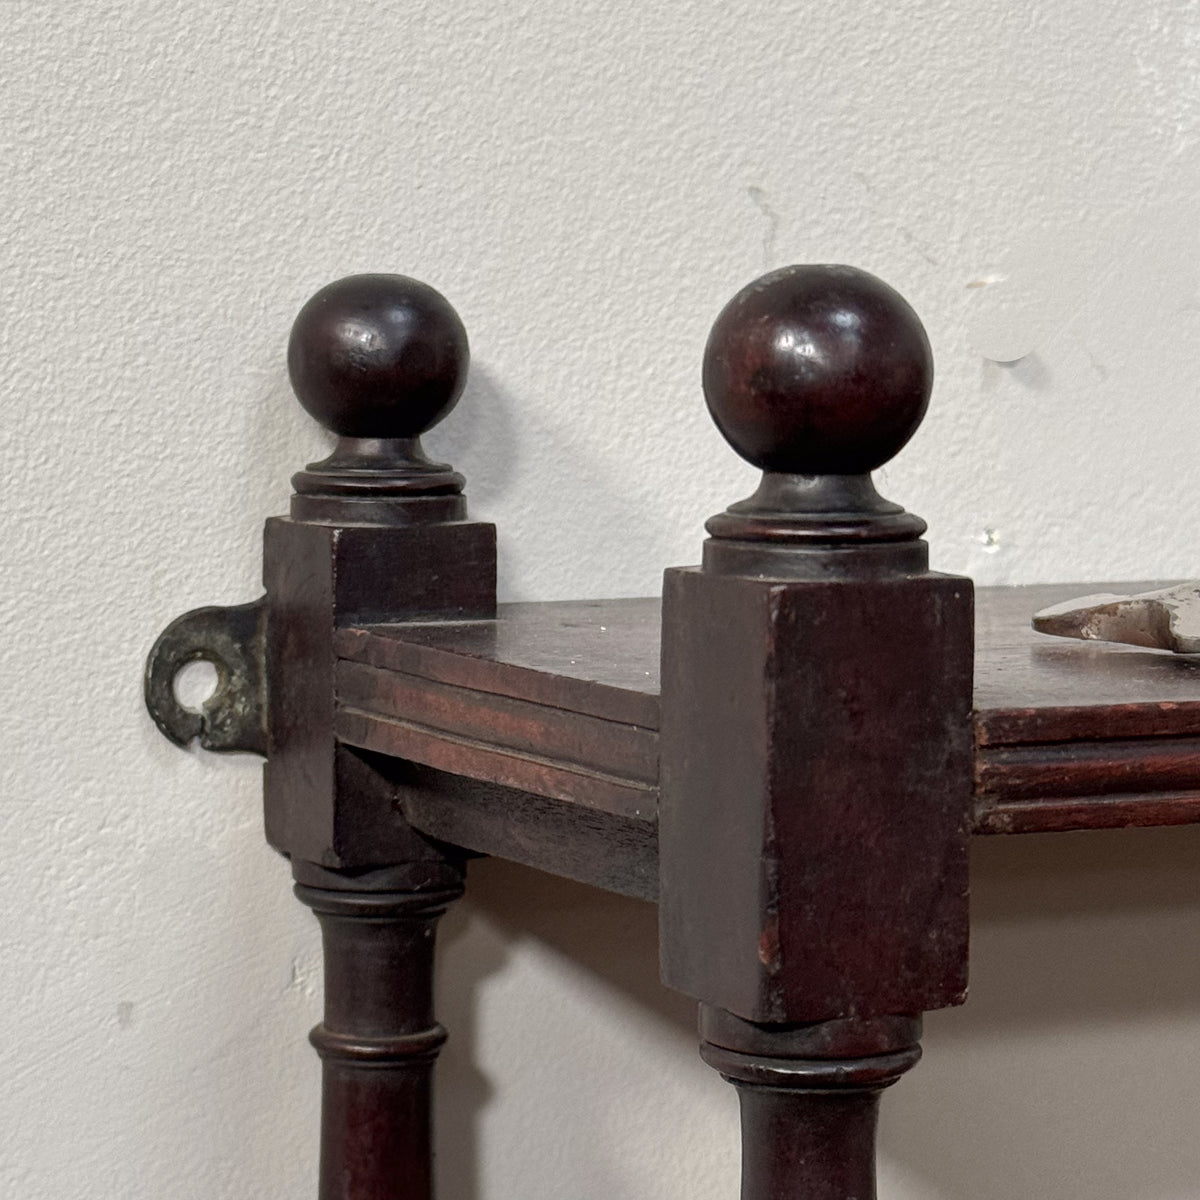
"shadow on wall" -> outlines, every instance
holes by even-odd
[[[1111,1200],[1195,1196],[1200,1173],[1200,1144],[1194,1135],[1200,1104],[1200,827],[978,839],[974,845],[971,996],[966,1006],[927,1017],[924,1061],[884,1103],[881,1158],[915,1181],[926,1200],[1021,1200]]]
[[[682,1105],[697,1077],[729,1108],[730,1134],[735,1136],[736,1106],[731,1091],[698,1061],[695,1004],[658,983],[656,910],[651,904],[613,895],[508,862],[487,859],[471,865],[466,899],[442,920],[436,1005],[450,1036],[439,1065],[436,1120],[439,1192],[463,1200],[509,1194],[515,1186],[537,1195],[541,1187],[581,1198],[663,1196],[664,1181],[655,1179],[659,1157],[672,1158],[677,1148],[662,1143],[678,1137],[680,1159],[686,1158],[689,1139],[704,1141],[695,1114]],[[726,1155],[732,1179],[717,1178],[713,1196],[736,1193],[736,1165]],[[693,1157],[699,1174],[705,1175],[705,1145]],[[485,1112],[494,1099],[504,1110],[497,1121]],[[652,1168],[642,1179],[638,1167],[649,1160]]]
[[[978,839],[973,854],[973,952],[971,1001],[964,1007],[927,1018],[924,1062],[885,1097],[881,1127],[881,1196],[886,1200],[1121,1200],[1194,1194],[1200,1174],[1200,1142],[1194,1137],[1200,1090],[1200,827]],[[488,980],[511,965],[522,942],[559,954],[642,1012],[685,1073],[695,1061],[695,1005],[658,985],[655,908],[502,862],[475,864],[466,903],[445,920],[439,1007],[452,1034],[440,1077],[439,1170],[444,1194],[472,1200],[487,1194],[479,1178],[478,1127],[482,1112],[506,1081],[486,1078],[475,1064]],[[558,999],[551,985],[524,1000],[528,1026],[517,1034],[534,1056],[544,1014]],[[593,1065],[563,1061],[554,1068],[582,1092],[597,1085],[619,1093],[620,1080],[596,1080]],[[540,1142],[555,1136],[544,1130],[520,1130],[533,1181]],[[470,929],[478,919],[492,932],[484,939]]]

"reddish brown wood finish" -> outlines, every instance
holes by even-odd
[[[970,583],[942,575],[791,582],[720,576],[693,570],[668,572],[664,600],[662,772],[660,818],[660,923],[664,982],[711,1004],[758,1022],[811,1022],[846,1016],[917,1012],[960,1002],[966,987],[967,814],[971,793],[970,672]]]
[[[323,287],[304,304],[295,321],[288,347],[288,371],[294,390],[303,407],[324,426],[344,438],[379,439],[415,439],[443,419],[456,403],[465,384],[469,357],[468,336],[456,311],[440,293],[423,282],[397,275],[364,274],[346,277]]]
[[[462,387],[468,361],[467,337],[453,308],[431,287],[401,276],[353,276],[326,286],[304,306],[293,328],[288,354],[290,376],[301,403],[341,436],[335,454],[296,476],[291,517],[268,520],[264,535],[268,756],[263,780],[267,841],[292,859],[350,870],[426,857],[427,850],[394,811],[390,790],[335,742],[333,637],[338,626],[384,619],[491,617],[495,610],[495,528],[467,520],[460,476],[426,461],[419,452],[418,437],[452,407]]]
[[[435,924],[448,905],[461,894],[461,877],[451,868],[430,871],[423,888],[396,888],[397,881],[412,885],[412,872],[377,872],[353,879],[302,867],[300,875],[334,887],[297,883],[295,894],[315,911],[322,925],[325,966],[325,1015],[310,1037],[323,1062],[322,1140],[319,1200],[430,1200],[434,1193],[431,1118],[432,1069],[446,1032],[434,1019],[432,989]]]
[[[320,1200],[430,1200],[433,1192],[430,1088],[434,1058],[445,1036],[432,1010],[434,925],[462,887],[461,850],[433,843],[404,819],[387,763],[336,741],[334,637],[339,626],[385,619],[490,618],[495,612],[495,530],[467,520],[460,475],[424,459],[418,437],[454,404],[467,369],[467,338],[453,309],[433,289],[398,276],[364,276],[330,285],[305,306],[293,330],[288,359],[294,386],[305,407],[341,435],[333,455],[296,476],[291,516],[267,522],[265,548],[268,759],[265,774],[266,825],[269,841],[291,859],[299,896],[321,920],[325,952],[325,1021],[311,1037],[324,1062]]]
[[[873,1200],[876,1096],[920,1057],[911,1015],[962,1002],[966,989],[969,814],[972,795],[972,584],[967,580],[929,572],[922,522],[879,497],[866,473],[898,452],[921,420],[932,379],[928,341],[910,306],[874,277],[842,267],[802,267],[771,273],[742,290],[721,315],[706,348],[704,380],[709,406],[735,450],[768,470],[756,494],[709,521],[702,567],[666,571],[663,594],[659,788],[660,963],[663,982],[702,1003],[705,1060],[739,1088],[743,1122],[742,1200]],[[881,1028],[908,1031],[882,1048],[873,1043]]]
[[[434,770],[412,763],[389,760],[395,786],[396,806],[411,826],[440,841],[508,859],[635,898],[654,899],[658,891],[657,823],[653,818],[617,817],[604,812]]]
[[[920,1020],[908,1018],[840,1021],[781,1029],[740,1023],[724,1012],[701,1007],[702,1057],[738,1089],[742,1126],[742,1198],[750,1200],[875,1200],[875,1141],[879,1094],[919,1060]]]
[[[811,477],[862,475],[890,460],[910,438],[924,417],[934,371],[930,346],[920,319],[900,294],[877,277],[848,266],[795,265],[766,274],[738,292],[722,310],[712,328],[704,358],[703,391],[714,422],[739,455],[763,470]]]
[[[668,571],[663,600],[508,606],[495,616],[495,530],[467,520],[461,475],[424,457],[419,436],[456,403],[467,367],[467,338],[453,309],[432,288],[398,276],[354,276],[319,292],[296,320],[288,363],[301,402],[340,435],[334,454],[295,476],[291,516],[267,523],[264,599],[242,649],[257,658],[243,683],[267,708],[223,748],[265,749],[267,838],[292,861],[298,895],[320,918],[325,948],[325,1019],[311,1037],[324,1062],[320,1200],[431,1200],[430,1072],[444,1035],[432,1007],[434,925],[462,889],[462,865],[472,852],[499,855],[660,904],[664,979],[701,1002],[702,1055],[739,1090],[744,1144],[742,1200],[873,1200],[877,1095],[917,1061],[921,1010],[960,1002],[965,984],[967,835],[1200,820],[1200,662],[1148,651],[1042,638],[1027,626],[1031,612],[1086,590],[1145,591],[1151,584],[986,590],[979,598],[977,652],[971,653],[970,582],[928,572],[922,521],[879,496],[866,472],[900,449],[921,419],[931,382],[928,343],[913,311],[881,281],[845,267],[806,267],[771,273],[736,296],[715,326],[704,361],[708,405],[728,441],[767,471],[756,494],[711,519],[702,567]]]
[[[1078,736],[1147,736],[1200,733],[1200,658],[1107,643],[1074,641],[1036,633],[1029,624],[1034,611],[1090,590],[1149,589],[1167,585],[1151,582],[1064,583],[980,589],[977,610],[977,660],[975,700],[980,743],[1069,740]]]
[[[268,627],[267,643],[269,754],[263,777],[268,841],[287,856],[353,869],[399,861],[409,852],[407,831],[387,806],[364,794],[358,783],[345,777],[346,760],[334,737],[334,637],[337,624],[367,620],[384,615],[483,617],[494,613],[495,527],[473,522],[418,523],[397,527],[359,525],[337,526],[277,518],[267,522],[264,577],[267,585]]]
[[[976,693],[976,800],[973,826],[978,833],[1014,833],[1191,823],[1200,820],[1200,662],[1196,658],[1116,645],[1068,641],[1037,634],[1029,626],[1030,615],[1038,609],[1085,592],[1150,590],[1156,583],[1076,584],[988,590],[980,614]]]
[[[504,605],[495,621],[419,623],[338,630],[339,688],[336,731],[342,741],[411,763],[397,800],[411,824],[433,837],[640,898],[657,898],[658,640],[660,606],[657,600]],[[415,694],[437,696],[435,705],[411,705]],[[654,661],[643,658],[646,645],[655,646]]]
[[[650,817],[653,813],[657,778],[657,738],[647,729],[494,695],[485,710],[463,702],[462,689],[404,674],[344,661],[337,667],[338,729],[346,740],[383,753],[518,788],[532,775],[534,784],[529,790],[621,815]],[[527,770],[509,770],[517,762],[525,763]]]
[[[337,633],[336,650],[341,658],[436,680],[473,691],[509,697],[649,729],[659,728],[659,646],[662,603],[656,598],[502,604],[494,620],[471,622],[446,621],[341,629]]]
[[[555,712],[579,723],[579,736],[603,745],[616,726],[638,731],[637,751],[605,759],[613,835],[643,858],[652,853],[653,828],[642,820],[626,822],[621,813],[656,809],[659,708],[660,603],[655,599],[503,605],[496,621],[379,626],[339,630],[336,649],[343,658],[447,686],[447,712],[408,712],[427,744],[404,743],[415,761],[447,765],[483,782],[494,777],[531,796],[525,807],[552,814],[565,840],[596,779],[580,783],[579,760],[548,734]],[[974,833],[1007,833],[1189,823],[1200,820],[1200,661],[1149,650],[1050,639],[1029,629],[1029,617],[1036,609],[1090,589],[1124,591],[1155,586],[1136,582],[977,589],[976,595],[975,737],[977,741]],[[496,704],[506,699],[525,700],[547,714],[547,736],[535,724],[521,744],[484,735],[464,747],[447,736],[467,725],[486,730]],[[338,713],[338,732],[347,743],[388,750],[390,734],[371,711],[358,707],[352,721]],[[511,798],[493,820],[456,819],[455,827],[471,848],[531,861],[531,852],[511,854],[490,842]],[[597,882],[578,866],[588,855],[572,854],[572,877]],[[554,870],[548,852],[535,865]],[[656,883],[636,893],[655,899]],[[514,839],[529,846],[532,832]],[[389,690],[381,677],[376,694]]]

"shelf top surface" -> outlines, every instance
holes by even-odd
[[[517,603],[500,605],[496,620],[379,625],[341,631],[337,645],[338,656],[390,669],[650,728],[658,726],[660,605],[659,598]]]
[[[650,728],[658,724],[660,601],[655,598],[502,604],[496,620],[452,623],[433,622],[351,628],[339,632],[338,656],[387,669]],[[1014,744],[1095,738],[1174,736],[1200,733],[1200,658],[1131,647],[1050,637],[1033,632],[1029,621],[1034,611],[1073,597],[1104,591],[1131,593],[1162,585],[1151,583],[1083,584],[977,588],[975,690],[977,736],[982,744]]]

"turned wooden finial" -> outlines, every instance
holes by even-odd
[[[923,522],[877,496],[868,474],[903,448],[925,413],[932,377],[930,347],[908,303],[878,279],[852,267],[820,265],[774,271],[738,293],[715,322],[705,355],[704,386],[712,416],[737,452],[765,471],[756,495],[711,519],[701,567],[669,568],[663,581],[658,785],[659,909],[662,980],[711,1009],[703,1027],[710,1063],[746,1090],[749,1142],[786,1147],[777,1164],[747,1158],[745,1199],[874,1196],[868,1173],[872,1121],[864,1092],[888,1083],[915,1061],[915,1014],[961,1002],[966,984],[968,848],[973,785],[971,582],[929,570]],[[855,1145],[832,1140],[820,1114],[861,1103]],[[835,1078],[849,1084],[858,1100],[834,1100]],[[851,1076],[865,1062],[882,1072],[871,1079]]]
[[[869,473],[893,458],[917,429],[927,408],[933,373],[930,345],[918,316],[899,293],[866,271],[838,265],[798,265],[771,272],[742,289],[725,307],[713,325],[704,356],[703,383],[708,408],[718,428],[740,456],[765,472],[757,493],[710,520],[708,530],[716,538],[754,541],[842,543],[914,540],[926,529],[923,521],[877,495]]]
[[[462,491],[464,479],[447,465],[430,462],[423,453],[419,438],[451,411],[463,390],[469,359],[468,337],[459,317],[447,300],[432,287],[402,275],[368,274],[347,277],[321,288],[299,311],[288,344],[288,372],[301,406],[339,438],[332,456],[294,476],[293,517],[317,521],[384,523],[426,518],[451,519],[463,502],[450,499]],[[435,504],[413,504],[441,497]]]

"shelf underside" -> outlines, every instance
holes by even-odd
[[[387,624],[338,632],[337,731],[342,742],[413,764],[400,800],[409,819],[426,833],[484,852],[498,854],[649,899],[656,890],[660,610],[658,599],[507,604],[493,622]],[[1044,637],[1029,629],[1030,614],[1057,601],[1099,590],[1133,592],[1156,585],[1136,583],[987,588],[977,590],[975,685],[976,777],[974,832],[1009,833],[1200,822],[1200,660],[1135,648]]]

